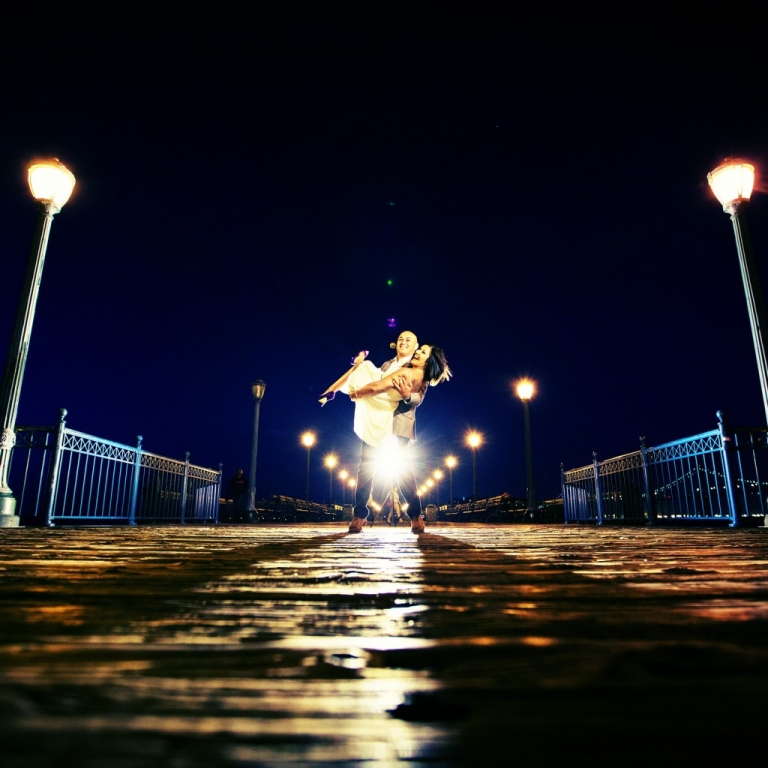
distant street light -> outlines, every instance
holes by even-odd
[[[0,436],[0,527],[18,527],[20,518],[16,513],[16,501],[8,484],[11,455],[15,444],[15,425],[20,394],[47,247],[53,216],[60,211],[69,198],[75,186],[75,177],[59,160],[54,159],[49,161],[35,162],[28,167],[28,184],[33,197],[40,203],[40,214],[32,249],[30,253],[17,311],[14,330],[8,347],[4,370],[0,386],[0,417],[2,421],[2,432]]]
[[[731,216],[739,259],[741,275],[745,293],[767,424],[768,422],[768,364],[764,335],[768,330],[768,320],[757,266],[753,253],[745,214],[754,185],[755,170],[752,164],[739,160],[726,160],[726,162],[709,173],[707,177],[710,187],[726,213]]]
[[[349,473],[346,469],[342,469],[339,473],[339,478],[341,482],[342,494],[342,507],[346,504],[345,498],[346,494],[346,482]]]
[[[482,443],[482,436],[477,431],[473,431],[467,434],[466,439],[467,445],[472,449],[473,463],[473,503],[472,501],[473,510],[477,499],[477,470],[476,459],[477,449]]]
[[[252,446],[251,462],[250,467],[248,497],[248,512],[255,512],[256,492],[256,481],[258,438],[260,405],[265,393],[266,384],[261,380],[257,380],[252,385],[252,392],[255,402],[254,424]]]
[[[306,500],[309,501],[310,485],[310,454],[312,446],[315,444],[316,438],[313,432],[306,432],[302,434],[301,440],[302,444],[306,447],[307,451],[306,476],[305,493]]]
[[[535,387],[534,382],[528,379],[523,379],[516,383],[516,392],[523,404],[524,412],[525,446],[526,465],[527,503],[527,509],[531,512],[536,508],[536,496],[534,482],[532,459],[532,450],[529,403],[535,393]]]
[[[457,464],[457,457],[450,455],[445,458],[445,463],[449,471],[449,492],[450,496],[449,503],[451,513],[453,510],[454,503],[453,484],[453,471]]]
[[[338,458],[334,454],[330,454],[325,457],[325,465],[329,471],[329,505],[333,504],[332,498],[333,478],[333,471],[336,466],[338,462]]]
[[[436,503],[439,508],[440,502],[440,498],[439,494],[440,484],[444,476],[442,470],[436,469],[433,473],[436,485]]]

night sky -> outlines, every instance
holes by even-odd
[[[523,409],[511,386],[521,376],[533,377],[539,389],[530,407],[535,481],[539,500],[560,494],[560,471],[636,450],[643,435],[651,446],[713,429],[720,408],[732,424],[758,426],[765,420],[731,222],[707,187],[706,175],[726,157],[741,156],[764,168],[768,134],[764,52],[756,32],[733,33],[722,20],[575,15],[570,19],[518,18],[514,25],[488,12],[406,20],[396,4],[384,18],[317,16],[302,23],[217,21],[215,15],[150,25],[131,21],[101,35],[51,36],[41,56],[2,56],[0,165],[0,351],[9,339],[38,212],[26,186],[25,165],[36,157],[57,156],[78,178],[74,196],[54,220],[16,424],[53,424],[63,406],[70,428],[130,445],[142,434],[145,451],[223,470],[225,480],[250,462],[254,409],[251,382],[267,382],[261,410],[257,494],[303,496],[307,462],[299,435],[310,428],[319,439],[311,454],[311,497],[326,502],[330,483],[322,459],[332,451],[352,470],[358,454],[349,400],[343,396],[321,409],[316,399],[362,348],[379,364],[402,329],[444,348],[455,378],[429,391],[417,417],[419,471],[425,473],[457,454],[453,493],[465,497],[472,491],[472,459],[463,437],[472,428],[485,436],[477,455],[478,496],[526,496]],[[755,252],[762,269],[768,258],[768,211],[764,194],[755,193],[748,215]]]

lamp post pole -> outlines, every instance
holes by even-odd
[[[449,503],[449,510],[453,512],[454,503],[453,486],[453,471],[457,464],[457,460],[456,457],[451,455],[445,458],[445,463],[449,470],[449,492],[450,496]]]
[[[436,504],[439,509],[440,503],[440,484],[443,478],[443,474],[440,469],[436,469],[433,474],[435,480],[436,486]]]
[[[329,505],[332,506],[333,502],[332,498],[333,490],[333,475],[334,469],[338,462],[338,458],[333,454],[329,454],[325,459],[325,465],[329,471]]]
[[[526,470],[526,484],[527,508],[529,513],[532,513],[536,506],[536,496],[533,473],[530,413],[529,405],[535,390],[534,383],[526,378],[517,383],[516,388],[517,394],[523,404],[524,414],[525,444]]]
[[[261,380],[257,380],[252,385],[252,392],[255,402],[253,435],[248,494],[248,506],[247,510],[249,514],[255,512],[256,492],[256,481],[258,438],[259,423],[260,405],[265,393],[266,384]]]
[[[307,449],[306,473],[305,494],[305,499],[309,502],[310,484],[310,455],[311,449],[315,442],[315,436],[312,432],[307,432],[302,435],[302,443]]]
[[[342,496],[342,506],[346,505],[345,497],[346,499],[346,482],[348,475],[347,469],[342,469],[339,474],[339,479],[341,480]]]
[[[723,206],[723,210],[730,215],[733,225],[741,274],[747,305],[766,419],[768,424],[768,362],[764,334],[768,332],[768,319],[758,269],[753,253],[745,214],[754,185],[754,165],[740,160],[729,160],[708,174],[708,181],[716,197]]]
[[[473,465],[473,493],[472,510],[474,510],[477,499],[477,464],[476,462],[477,448],[481,445],[482,439],[479,433],[472,431],[467,436],[467,442],[472,451]]]
[[[15,443],[15,426],[22,383],[52,220],[68,200],[75,185],[75,176],[57,160],[30,164],[28,170],[28,183],[33,196],[40,204],[40,215],[28,263],[16,316],[15,325],[8,349],[0,387],[0,417],[2,421],[2,432],[0,436],[0,527],[18,527],[20,518],[16,513],[16,501],[8,484],[11,456]]]

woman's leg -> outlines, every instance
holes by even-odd
[[[368,351],[363,350],[353,359],[351,368],[347,371],[329,387],[324,392],[319,399],[321,406],[334,398],[336,392],[340,390],[346,383],[352,374],[366,358]]]

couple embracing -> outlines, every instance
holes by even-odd
[[[337,391],[346,392],[355,404],[354,430],[361,442],[361,453],[358,469],[353,520],[349,525],[349,533],[360,533],[369,514],[368,503],[372,491],[379,448],[393,435],[406,459],[400,485],[410,518],[412,532],[421,533],[426,529],[415,477],[407,456],[408,445],[415,440],[415,409],[422,403],[427,388],[448,380],[452,374],[440,347],[429,344],[419,346],[416,334],[405,330],[393,345],[397,355],[378,368],[366,359],[368,352],[362,351],[352,362],[352,367],[324,392],[320,399],[322,405],[332,399]]]

